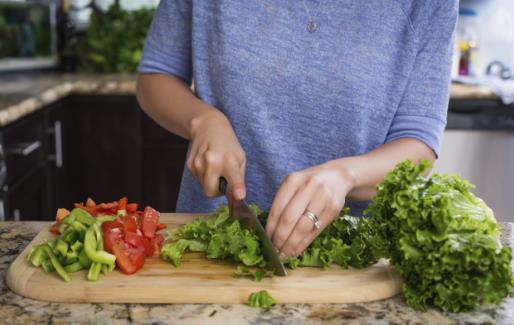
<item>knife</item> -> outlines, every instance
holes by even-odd
[[[234,200],[231,196],[226,179],[224,177],[220,177],[219,182],[219,191],[227,197],[229,204],[229,212],[230,216],[238,220],[243,228],[251,230],[257,234],[262,244],[262,253],[267,262],[267,267],[272,270],[274,270],[275,275],[283,276],[287,275],[286,269],[280,259],[280,258],[265,230],[255,214],[250,210],[245,200]]]

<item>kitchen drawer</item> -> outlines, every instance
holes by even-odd
[[[44,135],[44,116],[43,111],[38,111],[6,127],[3,131],[3,141],[7,172],[7,184],[10,185],[19,180],[32,171],[37,168],[39,164],[45,161],[43,143]]]

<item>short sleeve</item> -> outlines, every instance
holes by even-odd
[[[146,39],[142,56],[138,70],[141,73],[159,73],[173,75],[182,79],[190,85],[192,77],[191,38],[192,10],[192,1],[182,0],[161,0],[155,14]]]
[[[458,9],[458,0],[442,0],[439,7],[431,13],[427,13],[427,17],[416,32],[418,43],[418,52],[404,93],[387,135],[386,142],[390,142],[402,138],[416,138],[424,143],[438,155],[442,137],[446,124],[451,78],[451,64],[453,49],[453,41]]]

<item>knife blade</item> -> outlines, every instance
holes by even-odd
[[[263,255],[266,260],[268,269],[274,270],[275,275],[284,276],[288,274],[270,239],[267,235],[264,228],[255,214],[250,209],[245,200],[236,200],[231,197],[227,182],[224,177],[220,177],[219,182],[219,191],[227,197],[229,204],[229,212],[230,216],[238,220],[243,228],[251,230],[255,232],[261,241],[262,245],[261,246]]]

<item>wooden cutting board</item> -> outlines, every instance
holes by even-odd
[[[249,279],[233,277],[236,266],[224,262],[207,260],[202,254],[194,253],[184,255],[182,265],[177,268],[155,256],[147,259],[143,269],[133,275],[127,276],[116,270],[107,275],[101,275],[97,282],[87,282],[85,270],[72,274],[72,283],[63,282],[56,274],[47,274],[40,268],[33,267],[27,262],[26,257],[32,246],[42,243],[53,236],[49,231],[49,227],[45,227],[31,242],[9,267],[6,280],[8,287],[20,295],[39,300],[62,302],[151,303],[245,303],[252,292],[265,289],[280,303],[347,303],[379,300],[394,296],[400,292],[401,279],[398,273],[384,260],[363,270],[351,269],[346,270],[336,266],[323,270],[315,268],[300,268],[288,271],[288,276],[282,277],[265,278],[260,282],[255,282]],[[160,220],[171,228],[177,227],[194,219],[194,215],[186,214],[163,214]]]

